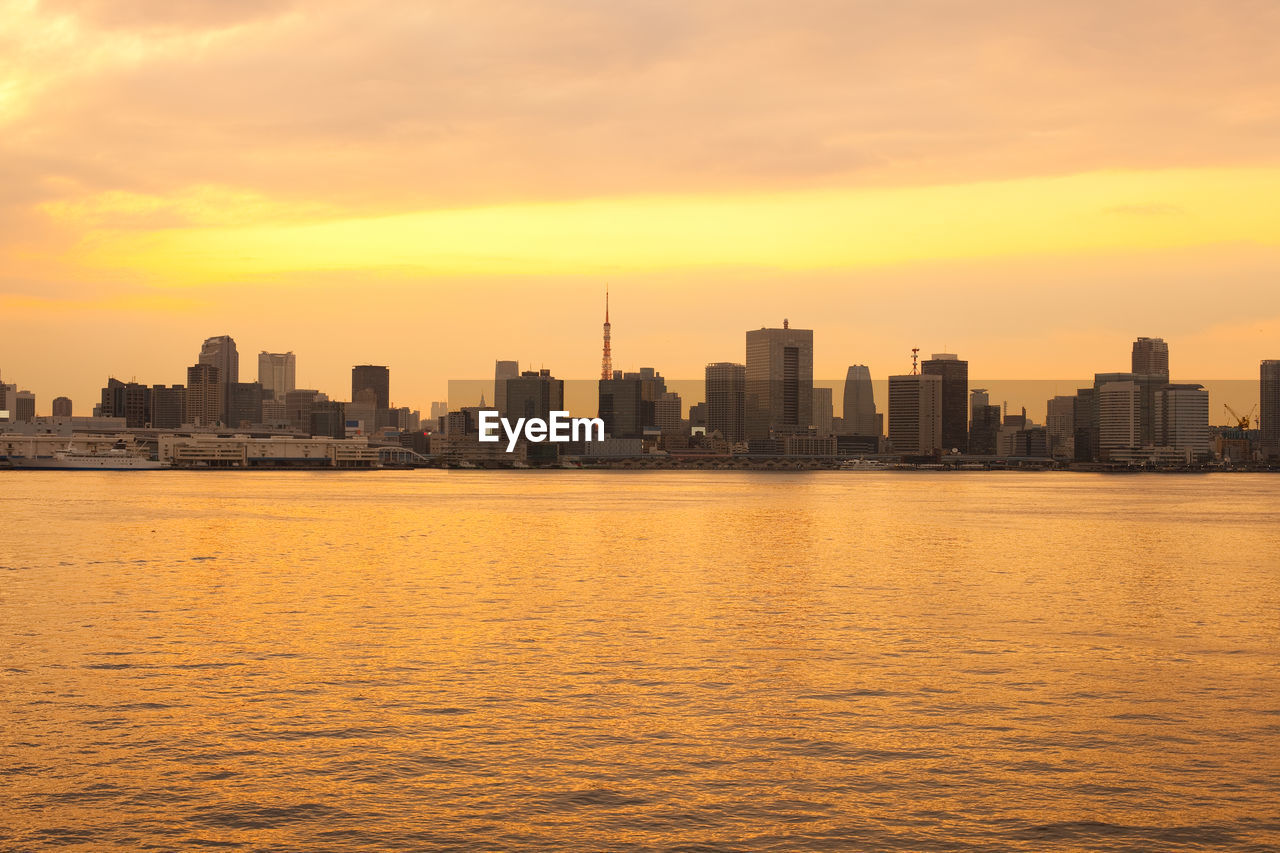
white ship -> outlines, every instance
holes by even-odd
[[[53,456],[8,456],[9,467],[17,469],[98,470],[154,470],[171,467],[166,463],[154,460],[138,452],[118,445],[108,450],[84,452],[76,451],[69,448],[55,452]]]

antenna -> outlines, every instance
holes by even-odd
[[[919,348],[915,346],[912,350],[912,360],[913,364],[912,366],[911,375],[918,375],[918,358]]]

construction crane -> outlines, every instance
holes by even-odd
[[[1250,429],[1250,420],[1253,416],[1257,408],[1256,402],[1246,416],[1242,416],[1228,405],[1224,403],[1224,408],[1229,415],[1237,420],[1237,427],[1241,430],[1246,430]]]

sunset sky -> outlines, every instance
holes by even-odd
[[[390,364],[393,401],[419,408],[444,397],[448,378],[491,376],[494,358],[514,358],[571,379],[598,375],[604,285],[612,292],[615,367],[699,378],[707,361],[744,359],[744,330],[782,322],[815,330],[815,375],[838,379],[850,363],[867,363],[876,377],[909,369],[910,350],[959,352],[976,378],[1078,377],[1127,368],[1130,340],[1144,334],[1168,340],[1175,379],[1256,378],[1259,359],[1280,356],[1280,4],[1269,2],[640,2],[585,0],[348,3],[257,0],[0,0],[0,377],[37,393],[40,414],[62,393],[85,415],[109,375],[154,383],[183,382],[205,336],[231,333],[240,346],[242,380],[254,380],[259,349],[297,353],[299,385],[346,397],[352,363]]]

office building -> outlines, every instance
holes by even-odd
[[[1154,404],[1154,418],[1156,426],[1155,446],[1184,452],[1188,455],[1187,462],[1208,456],[1211,449],[1209,422],[1209,393],[1201,385],[1189,384],[1172,384],[1156,393]]]
[[[781,329],[763,328],[746,332],[745,401],[747,438],[764,438],[807,432],[811,425],[813,406],[813,330],[791,329],[785,319]]]
[[[946,451],[958,450],[965,453],[968,449],[968,362],[948,353],[937,353],[922,363],[921,372],[928,375],[939,375],[942,379],[942,445]]]
[[[306,432],[310,429],[310,415],[312,404],[317,401],[328,400],[327,396],[315,389],[296,389],[285,394],[285,416],[290,428]]]
[[[390,408],[389,387],[389,368],[385,366],[373,365],[361,365],[352,367],[351,376],[351,399],[355,401],[362,390],[372,390],[375,395],[375,404],[378,409],[386,409]]]
[[[10,416],[14,422],[33,422],[35,418],[35,411],[36,399],[34,393],[26,390],[21,390],[16,392],[11,403]]]
[[[849,435],[878,436],[883,432],[876,411],[872,382],[868,367],[864,365],[853,365],[848,368],[844,388],[842,417],[844,433]]]
[[[1170,374],[1169,367],[1169,353],[1167,343],[1161,338],[1138,337],[1134,342],[1132,349],[1132,373],[1137,375],[1156,376],[1162,376],[1167,383]]]
[[[228,416],[226,426],[237,428],[255,424],[261,424],[263,420],[263,410],[264,388],[259,382],[241,383],[237,382],[227,386],[227,392],[230,396],[227,406]]]
[[[152,427],[156,429],[176,430],[185,423],[186,389],[182,384],[169,387],[156,385],[150,388],[151,409],[150,418]]]
[[[602,419],[606,435],[611,438],[643,438],[645,429],[656,428],[656,417],[655,404],[666,392],[665,381],[661,374],[650,368],[641,368],[639,372],[614,371],[613,379],[599,381],[599,401],[598,416]]]
[[[942,377],[936,374],[910,374],[889,377],[888,432],[893,452],[908,455],[938,455],[942,450]]]
[[[316,401],[311,403],[308,431],[311,436],[341,439],[346,439],[346,413],[344,403],[337,401]]]
[[[296,389],[296,358],[293,352],[281,353],[270,353],[262,350],[258,357],[258,382],[263,388],[266,399],[283,402],[286,393]]]
[[[520,374],[517,360],[497,360],[495,364],[494,399],[494,408],[500,413],[505,415],[507,408],[507,380],[519,378]]]
[[[1142,439],[1142,390],[1140,385],[1131,378],[1106,381],[1099,387],[1097,396],[1098,406],[1099,440],[1100,458],[1106,461],[1112,451],[1134,449],[1144,446]]]
[[[678,393],[668,391],[659,396],[654,402],[654,426],[666,435],[684,432],[683,409],[682,399]]]
[[[1269,460],[1280,458],[1280,359],[1260,361],[1259,445],[1264,458]]]
[[[518,377],[506,379],[505,416],[512,419],[519,418],[539,418],[545,420],[549,418],[551,411],[564,411],[564,382],[552,376],[548,368],[537,371],[524,371]]]
[[[969,432],[969,454],[995,456],[998,451],[998,439],[1001,427],[1001,410],[999,406],[990,405],[986,389],[973,389],[970,395],[971,418]]]
[[[718,431],[730,445],[744,441],[746,436],[745,413],[745,365],[731,362],[708,363],[705,368],[706,428],[708,434]]]
[[[225,399],[225,385],[221,381],[221,374],[219,368],[210,364],[200,363],[187,368],[187,383],[185,423],[199,427],[215,426],[224,423],[226,406]]]
[[[833,405],[833,392],[832,388],[814,387],[812,392],[813,408],[811,424],[817,436],[828,436],[834,434],[833,425],[834,416]]]
[[[231,400],[230,386],[239,381],[238,351],[234,339],[226,335],[207,338],[204,342],[198,358],[199,364],[217,368],[219,381],[222,385],[220,397],[222,407],[215,421],[225,424],[230,423],[230,413],[228,408]]]
[[[148,427],[151,422],[151,392],[147,386],[136,382],[123,382],[114,378],[109,378],[107,386],[101,390],[99,413],[101,417],[125,418],[127,427],[132,429]]]
[[[1074,445],[1075,429],[1074,416],[1076,396],[1060,395],[1050,399],[1047,403],[1046,430],[1050,453],[1057,458],[1074,459]]]
[[[73,416],[72,411],[72,401],[68,398],[64,396],[58,396],[52,402],[52,415],[56,418],[68,418]]]

